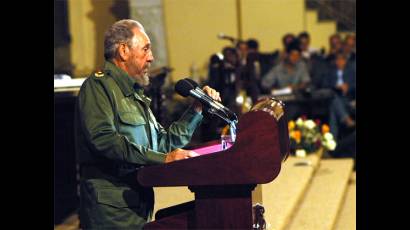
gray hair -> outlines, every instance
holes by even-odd
[[[106,60],[112,60],[117,54],[118,45],[121,43],[126,43],[130,48],[132,44],[131,42],[133,35],[132,29],[137,28],[142,31],[144,31],[143,26],[137,21],[129,19],[124,19],[114,23],[105,33],[104,42],[104,56]]]

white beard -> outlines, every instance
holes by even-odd
[[[144,74],[140,77],[136,78],[136,82],[141,86],[148,86],[150,82],[149,75],[148,71],[147,73],[142,73]]]

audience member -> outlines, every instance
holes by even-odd
[[[298,91],[306,88],[310,80],[309,74],[305,64],[301,59],[301,52],[298,40],[297,39],[287,46],[287,55],[285,59],[278,65],[272,68],[264,77],[261,84],[264,89],[275,93],[274,90],[283,89],[288,89],[292,92]],[[287,108],[288,114],[288,119],[294,119],[301,114],[301,107],[296,104],[292,105],[288,104]]]
[[[260,62],[259,43],[256,39],[248,39],[247,43],[248,51],[246,59],[246,65],[244,66],[252,66],[254,78],[256,80],[259,82],[260,81],[261,67]]]
[[[342,40],[339,34],[334,34],[329,37],[329,51],[326,57],[326,61],[331,64],[334,60],[336,54],[342,51]]]
[[[286,50],[289,45],[290,44],[296,39],[295,35],[291,33],[286,33],[282,38],[282,42],[283,48],[280,52],[279,54],[279,58],[278,63],[282,61],[286,58],[287,54]]]
[[[213,54],[210,59],[209,70],[208,74],[209,78],[208,85],[220,92],[220,96],[224,105],[237,114],[240,110],[236,104],[236,97],[238,94],[238,86],[239,82],[238,79],[240,75],[240,66],[238,53],[236,49],[228,46],[224,48],[221,55]],[[201,131],[201,139],[204,141],[210,141],[219,138],[221,129],[227,124],[220,119],[212,119],[210,114],[204,112],[204,117],[205,117]]]
[[[356,48],[356,38],[354,34],[350,34],[346,36],[343,45],[343,50],[345,55],[347,56],[348,60],[355,58]]]
[[[304,89],[310,81],[310,77],[307,69],[305,63],[301,59],[301,50],[297,39],[288,45],[286,52],[287,52],[286,58],[278,65],[274,67],[263,77],[262,84],[262,88],[269,90],[276,89],[280,89],[288,87],[293,90]]]
[[[217,54],[213,54],[210,58],[209,60],[208,77],[208,85],[213,88],[216,89],[218,88],[218,91],[221,92],[220,89],[221,87],[219,82],[220,80],[220,74],[223,62],[223,58],[221,57]]]
[[[248,51],[248,53],[255,52],[253,53],[258,53],[259,51],[259,43],[256,39],[250,38],[252,39],[248,39],[246,43],[247,43]]]
[[[235,103],[237,92],[238,79],[240,75],[240,68],[239,57],[238,53],[236,49],[232,47],[225,47],[222,52],[223,56],[222,59],[216,55],[211,56],[210,64],[209,69],[209,78],[208,85],[220,92],[222,100],[227,107],[233,110],[236,110],[236,103]]]
[[[330,106],[330,110],[329,123],[331,131],[336,138],[340,137],[339,136],[339,130],[341,127],[346,128],[351,128],[355,127],[355,122],[351,115],[354,111],[355,107],[351,105],[355,103],[355,92],[356,88],[355,79],[355,72],[352,67],[347,65],[347,57],[342,53],[336,54],[334,64],[331,68],[328,75],[324,78],[323,87],[328,88],[334,89],[336,93],[334,98]]]
[[[301,32],[298,36],[299,42],[300,40],[300,45],[302,58],[309,60],[312,55],[314,54],[318,54],[319,52],[320,51],[316,48],[310,47],[310,36],[308,32]]]
[[[246,63],[246,59],[248,51],[248,47],[247,42],[243,41],[244,40],[239,40],[236,45],[236,48],[238,52],[240,63],[243,67]]]
[[[261,67],[259,49],[259,42],[255,39],[248,39],[246,42],[246,55],[244,60],[241,60],[240,67],[240,76],[238,80],[237,86],[238,91],[245,90],[247,96],[251,97],[253,104],[257,101],[259,94],[259,88],[261,71]]]
[[[282,43],[283,47],[282,49],[278,49],[269,55],[270,54],[266,54],[264,58],[262,54],[261,57],[261,78],[260,83],[261,81],[262,83],[263,79],[272,68],[276,66],[284,60],[287,56],[287,52],[286,50],[289,44],[295,39],[295,35],[294,35],[290,33],[286,33],[282,38]],[[266,88],[262,87],[261,82],[260,85],[260,92],[264,94],[266,94],[270,93],[270,88],[268,91]]]
[[[236,97],[238,93],[237,86],[238,79],[240,74],[239,61],[239,56],[235,48],[229,47],[223,48],[223,53],[224,57],[221,75],[221,89],[222,99],[227,107],[233,110],[236,110]]]
[[[296,93],[302,89],[303,93],[307,86],[312,90],[323,89],[330,89],[334,91],[334,98],[330,101],[329,114],[323,119],[328,120],[332,132],[341,144],[346,139],[351,140],[349,135],[353,135],[355,124],[355,113],[356,39],[354,34],[347,35],[343,41],[339,33],[334,34],[329,37],[329,50],[326,55],[317,49],[310,47],[310,34],[302,31],[297,37],[291,33],[285,34],[282,38],[283,49],[270,53],[263,53],[259,51],[259,42],[255,39],[250,39],[246,41],[239,40],[236,46],[236,52],[231,48],[225,48],[223,52],[223,60],[216,55],[211,58],[209,73],[210,79],[209,85],[222,93],[223,102],[230,108],[237,111],[236,98],[241,90],[245,90],[247,95],[251,97],[253,102],[257,101],[260,93],[267,94],[273,93],[278,90],[290,89],[286,92]],[[289,118],[293,119],[305,113],[297,104],[289,106]]]
[[[300,42],[300,46],[302,51],[302,59],[305,63],[307,67],[311,81],[311,86],[314,88],[319,88],[322,80],[321,80],[323,76],[327,69],[327,64],[322,53],[320,53],[318,49],[310,47],[310,36],[307,32],[303,32],[299,34],[298,38]]]
[[[347,64],[353,68],[356,69],[356,38],[354,34],[350,34],[346,36],[344,41],[343,44],[343,51],[344,55],[346,55],[348,63]]]

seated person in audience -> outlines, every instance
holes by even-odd
[[[286,50],[287,52],[286,58],[278,65],[274,67],[263,77],[261,85],[265,89],[270,91],[280,89],[288,88],[294,91],[295,90],[304,89],[310,81],[310,77],[307,68],[305,64],[301,59],[301,50],[297,39],[290,44],[288,46]]]
[[[208,77],[207,84],[213,88],[215,89],[218,88],[219,93],[220,91],[220,74],[223,63],[223,59],[222,55],[218,54],[212,54],[209,60],[208,71]]]
[[[236,45],[236,47],[239,57],[241,67],[242,66],[246,65],[246,60],[248,52],[248,46],[247,42],[243,41],[244,40],[239,40]]]
[[[247,53],[246,64],[242,66],[242,81],[241,88],[246,90],[248,96],[252,98],[253,103],[256,102],[260,93],[263,89],[261,85],[261,76],[264,76],[272,67],[276,65],[279,54],[275,52],[271,53],[261,53],[259,50],[259,42],[255,39],[249,39],[247,42],[248,51]]]
[[[301,58],[305,63],[307,67],[309,74],[311,78],[311,85],[315,88],[317,88],[318,83],[320,83],[324,72],[327,68],[323,55],[318,49],[310,47],[310,36],[307,32],[303,32],[299,34],[298,38],[300,42],[300,46],[301,50],[302,58]]]
[[[319,52],[319,50],[310,46],[310,36],[308,32],[301,32],[298,36],[298,37],[300,44],[302,58],[305,59],[309,60],[310,59],[312,55],[320,53]]]
[[[248,51],[247,53],[246,62],[245,66],[249,64],[254,66],[255,76],[258,81],[259,81],[260,77],[261,68],[260,64],[260,60],[259,43],[256,39],[248,39],[247,42]],[[248,63],[251,62],[253,63]]]
[[[333,62],[336,54],[342,51],[342,40],[339,34],[334,34],[329,37],[329,46],[330,48],[328,53],[326,56],[326,60],[329,64]]]
[[[339,131],[340,127],[351,128],[355,128],[355,122],[351,115],[355,108],[355,90],[356,86],[355,82],[356,78],[354,69],[347,65],[347,57],[342,53],[336,54],[334,64],[329,71],[328,75],[323,79],[323,87],[326,88],[334,89],[336,93],[334,98],[330,106],[330,112],[329,123],[332,134],[338,139]]]
[[[344,41],[343,44],[343,52],[346,57],[347,57],[348,65],[355,69],[356,67],[356,38],[354,34],[350,34],[346,36]]]
[[[255,39],[252,38],[247,40],[248,54],[247,53],[246,63],[241,69],[241,80],[239,84],[240,89],[246,90],[247,95],[251,97],[254,104],[257,100],[260,92],[261,85],[260,87],[262,67],[261,53],[259,51],[259,42]],[[267,73],[267,70],[263,71]]]
[[[291,33],[287,33],[282,37],[282,41],[283,49],[284,50],[280,51],[280,60],[278,61],[281,61],[285,59],[287,55],[287,51],[286,50],[289,45],[296,39],[295,35]]]
[[[267,52],[263,53],[259,52],[260,74],[261,77],[266,75],[274,66],[278,65],[281,61],[285,59],[286,55],[286,47],[295,39],[295,35],[294,35],[290,33],[285,34],[282,39],[283,48],[282,50],[278,49],[277,49],[272,52]],[[260,92],[265,93],[266,93],[260,84],[261,80],[259,80],[259,84],[258,84]]]
[[[261,78],[260,83],[260,92],[264,94],[266,94],[270,93],[271,89],[270,88],[268,89],[264,88],[261,84],[262,84],[263,79],[272,68],[276,66],[287,58],[287,47],[296,39],[295,35],[291,33],[286,33],[282,38],[282,43],[283,47],[282,50],[278,49],[273,53],[272,53],[270,65],[266,65],[265,68],[262,64]]]
[[[323,59],[315,63],[310,74],[312,82],[312,86],[316,89],[319,89],[324,88],[323,84],[324,78],[326,78],[328,74],[330,68],[334,68],[334,62],[336,54],[342,52],[342,40],[340,35],[338,34],[334,34],[329,37],[329,51]]]
[[[255,39],[252,38],[247,40],[247,44],[248,50],[247,48],[248,53],[259,53],[259,42]]]
[[[240,69],[239,56],[235,48],[231,47],[225,47],[223,50],[223,63],[222,68],[220,74],[220,87],[221,97],[227,107],[234,111],[236,110],[236,97],[238,93],[237,86],[238,79],[240,74]]]
[[[301,59],[301,52],[299,44],[297,39],[287,46],[287,55],[285,59],[278,65],[272,68],[264,77],[262,81],[262,87],[267,90],[272,91],[273,95],[277,93],[276,89],[277,90],[284,90],[290,92],[292,92],[300,90],[305,89],[310,81],[310,77],[307,68],[305,64]],[[296,104],[288,104],[287,109],[288,119],[295,119],[302,114],[302,107]]]
[[[238,115],[240,110],[236,103],[236,97],[239,91],[238,88],[240,74],[240,70],[239,56],[237,50],[233,47],[226,46],[222,52],[222,57],[215,54],[211,56],[208,75],[209,77],[208,85],[212,85],[212,88],[216,89],[220,92],[220,96],[223,101],[225,106]],[[202,140],[207,141],[214,140],[220,136],[220,130],[227,124],[220,119],[205,119],[204,119],[201,131],[201,136]],[[211,115],[207,113],[204,113],[205,118],[209,118]]]

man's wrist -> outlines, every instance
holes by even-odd
[[[199,102],[195,101],[193,105],[193,107],[194,111],[200,114],[202,114],[203,107],[202,106]]]

